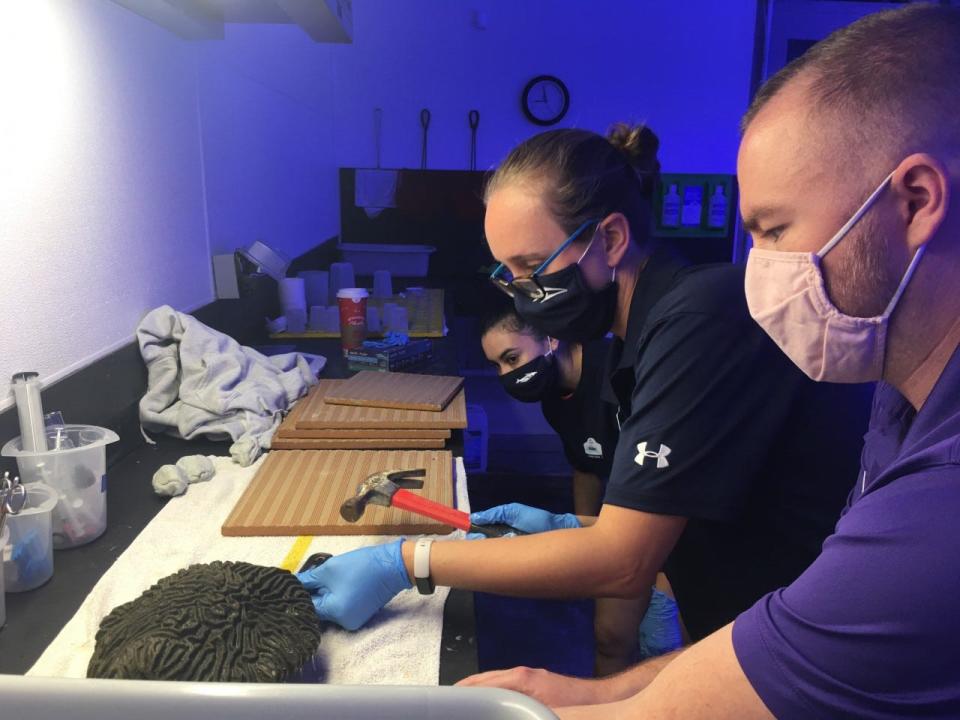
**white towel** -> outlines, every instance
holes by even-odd
[[[355,206],[363,208],[369,217],[374,218],[385,208],[396,207],[395,193],[397,188],[398,174],[395,170],[357,170],[355,176]]]
[[[83,677],[94,648],[96,632],[103,617],[120,604],[134,599],[158,580],[192,564],[223,560],[234,560],[279,567],[297,540],[292,537],[223,537],[219,529],[264,459],[243,469],[226,457],[213,457],[217,473],[211,482],[193,485],[185,495],[171,499],[98,582],[79,609],[27,674],[54,677]],[[423,597],[413,590],[401,592],[361,630],[352,633],[330,625],[325,627],[318,655],[326,684],[438,684],[443,608],[449,589],[439,587],[433,595]],[[394,536],[323,536],[313,538],[303,558],[317,552],[342,553],[354,548],[392,541]],[[461,458],[456,459],[456,506],[469,512],[464,465]],[[453,540],[463,537],[462,530],[445,537]]]

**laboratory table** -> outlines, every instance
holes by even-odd
[[[107,495],[108,523],[106,531],[100,538],[82,547],[56,551],[54,575],[49,582],[31,592],[6,594],[7,623],[0,633],[0,673],[23,674],[32,666],[76,611],[101,577],[169,499],[154,495],[151,484],[152,475],[161,465],[175,463],[180,457],[190,454],[227,455],[229,443],[204,440],[185,441],[165,436],[156,436],[157,445],[142,444],[114,462],[108,469],[109,486]],[[445,604],[440,656],[440,684],[447,685],[478,671],[472,593],[452,589]],[[339,340],[316,339],[292,341],[297,351],[319,353],[328,359],[320,377],[339,378],[351,376],[340,351]],[[457,374],[453,344],[447,339],[434,341],[435,352],[433,361],[417,370],[448,374]],[[462,455],[462,433],[455,431],[448,448],[456,455]]]

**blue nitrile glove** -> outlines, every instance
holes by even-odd
[[[683,641],[678,615],[678,607],[675,601],[667,595],[653,587],[649,606],[641,622],[638,631],[639,651],[642,659],[659,656],[673,651],[682,647]]]
[[[580,528],[581,524],[575,515],[570,513],[554,514],[544,510],[517,503],[510,503],[470,514],[471,523],[478,525],[486,525],[502,523],[531,534],[559,529]],[[478,533],[470,533],[467,538],[478,539],[485,536]]]
[[[402,539],[391,543],[361,548],[331,558],[319,566],[298,574],[298,578],[311,594],[319,619],[336,623],[348,630],[357,630],[398,593],[412,586],[403,562],[401,552]]]

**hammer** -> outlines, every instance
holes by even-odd
[[[521,535],[528,534],[503,523],[479,526],[471,523],[469,514],[428,499],[411,492],[405,488],[419,489],[423,487],[426,468],[409,470],[392,470],[375,473],[359,484],[356,495],[347,499],[341,506],[340,511],[341,517],[348,522],[355,523],[361,518],[368,504],[374,504],[406,510],[425,516],[471,533],[479,533],[489,537],[498,537],[510,533]]]

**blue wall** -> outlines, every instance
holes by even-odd
[[[215,252],[225,252],[259,237],[294,256],[338,232],[336,168],[374,165],[373,108],[383,108],[382,163],[384,167],[417,167],[420,161],[419,109],[430,107],[429,167],[466,168],[469,157],[468,109],[481,111],[477,166],[492,168],[513,145],[538,130],[520,113],[519,96],[528,79],[542,73],[556,74],[569,86],[572,107],[562,124],[601,131],[616,120],[646,121],[661,135],[663,169],[676,172],[734,172],[738,121],[748,101],[755,12],[755,0],[606,0],[571,2],[544,0],[478,0],[469,4],[444,0],[357,0],[354,9],[354,43],[343,45],[314,44],[294,26],[229,26],[225,41],[203,43],[200,58],[200,98],[211,244]],[[485,29],[477,28],[475,12],[480,12]]]

